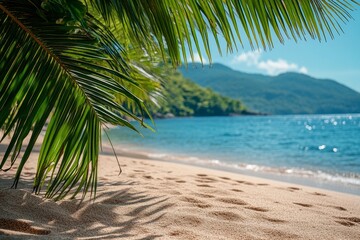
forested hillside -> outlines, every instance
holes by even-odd
[[[275,114],[319,114],[342,113],[360,113],[360,93],[353,90],[333,80],[322,80],[314,78],[304,74],[294,73],[286,73],[275,76],[269,76],[257,74],[249,74],[233,70],[221,64],[215,64],[211,67],[207,66],[202,67],[200,64],[190,65],[186,70],[183,66],[180,70],[185,77],[190,79],[203,87],[207,87],[225,96],[240,100],[251,110],[264,113]]]
[[[204,88],[191,81],[186,79],[178,71],[169,71],[163,76],[164,86],[165,88],[163,92],[164,97],[162,101],[159,102],[158,107],[154,106],[155,105],[150,106],[150,112],[156,117],[185,116],[223,116],[230,115],[247,114],[245,107],[239,100],[235,100],[228,97],[224,97],[208,88]]]

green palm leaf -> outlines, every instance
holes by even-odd
[[[161,50],[168,53],[174,64],[180,64],[182,59],[186,61],[188,48],[192,59],[194,50],[201,54],[201,45],[203,45],[207,56],[211,61],[211,53],[208,40],[211,33],[217,42],[220,35],[226,40],[228,52],[237,48],[237,41],[242,45],[246,38],[252,47],[273,48],[273,35],[284,43],[284,36],[296,40],[309,37],[315,39],[323,40],[334,37],[334,32],[338,33],[342,31],[340,24],[351,18],[350,13],[359,2],[352,0],[268,0],[264,1],[242,0],[152,0],[145,1],[141,0],[123,1],[87,0],[100,13],[107,22],[112,22],[114,18],[118,18],[128,31],[130,36],[145,48],[157,46]],[[219,44],[217,49],[221,51]],[[241,35],[242,31],[246,35]]]
[[[38,193],[45,182],[47,182],[47,197],[63,197],[76,185],[76,193],[82,190],[85,194],[89,189],[96,190],[97,163],[101,138],[101,125],[107,123],[135,128],[120,115],[127,115],[142,121],[115,101],[115,94],[120,94],[132,100],[141,108],[142,102],[115,79],[120,79],[134,85],[128,72],[129,67],[122,57],[121,46],[109,31],[91,16],[83,14],[81,23],[72,17],[72,7],[63,8],[55,3],[42,9],[40,0],[36,4],[26,1],[19,2],[5,1],[0,4],[0,57],[0,80],[0,126],[6,125],[4,137],[14,128],[13,136],[0,164],[0,168],[4,168],[7,158],[11,160],[10,165],[14,164],[26,136],[30,134],[31,138],[19,165],[15,178],[14,187],[18,183],[21,171],[47,119],[51,119],[41,148],[33,190]],[[52,10],[59,7],[65,12],[59,16]],[[42,11],[37,15],[35,11]],[[60,20],[65,22],[58,24]]]

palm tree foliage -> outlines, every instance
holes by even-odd
[[[37,194],[46,186],[45,196],[60,199],[73,190],[74,195],[82,191],[84,196],[90,190],[94,195],[96,190],[98,157],[101,143],[101,131],[108,124],[124,126],[136,130],[124,116],[128,116],[142,123],[142,119],[133,114],[134,110],[146,114],[146,108],[142,102],[146,99],[156,99],[160,85],[152,76],[150,59],[160,60],[157,57],[160,53],[165,61],[168,57],[174,65],[180,64],[183,58],[186,62],[188,50],[193,59],[195,50],[201,54],[201,44],[211,60],[209,34],[215,37],[220,52],[219,36],[223,37],[227,44],[227,50],[232,51],[246,40],[254,47],[272,48],[274,36],[281,42],[286,38],[300,39],[315,38],[321,40],[333,37],[334,33],[342,31],[340,24],[351,18],[349,13],[358,3],[352,0],[275,0],[261,1],[239,0],[124,0],[120,1],[90,0],[0,0],[0,127],[4,129],[2,140],[11,133],[11,140],[0,163],[0,169],[7,170],[17,161],[20,151],[24,147],[24,152],[19,161],[14,183],[15,188],[25,164],[43,127],[49,121],[43,143],[40,150],[36,175],[34,182],[34,190]],[[136,58],[128,52],[135,51]],[[26,137],[31,139],[24,143]]]
[[[2,12],[0,20],[1,24],[1,107],[0,125],[6,124],[5,136],[14,128],[14,133],[0,165],[2,169],[7,159],[14,163],[26,136],[31,133],[31,138],[19,165],[15,178],[14,186],[16,187],[20,174],[37,138],[47,119],[51,117],[41,150],[33,190],[38,193],[49,174],[47,193],[48,197],[63,196],[78,183],[76,193],[82,189],[85,193],[90,188],[95,191],[98,157],[101,132],[101,124],[123,125],[134,129],[132,125],[120,116],[128,115],[137,120],[142,121],[115,101],[115,94],[122,94],[136,102],[142,108],[141,100],[121,85],[117,79],[130,82],[135,85],[128,71],[132,71],[122,56],[122,47],[113,35],[98,21],[84,11],[84,5],[71,1],[72,5],[64,6],[55,1],[50,4],[44,4],[40,1],[7,1],[0,5]]]

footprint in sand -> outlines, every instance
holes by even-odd
[[[252,186],[257,184],[254,183],[240,180],[236,180],[235,182],[247,185]]]
[[[244,184],[247,185],[256,185],[254,183],[248,182],[245,181]]]
[[[238,189],[231,189],[231,191],[238,192],[244,192],[242,190]]]
[[[204,179],[196,179],[195,181],[199,183],[211,183],[216,182],[214,180]]]
[[[168,235],[173,236],[178,236],[184,234],[182,233],[184,232],[178,230],[170,232],[170,234]]]
[[[287,189],[292,192],[292,191],[296,191],[301,190],[300,188],[296,187],[288,187]]]
[[[339,219],[339,220],[334,221],[344,226],[351,227],[351,226],[355,226],[356,224],[360,224],[360,218],[354,217],[334,217],[338,219]]]
[[[247,209],[260,212],[268,212],[269,210],[264,208],[258,207],[248,206],[250,207],[244,207]]]
[[[169,177],[164,178],[167,180],[177,180],[177,178]]]
[[[263,217],[263,219],[273,223],[286,223],[287,221],[279,219],[271,218],[267,217]]]
[[[329,207],[336,209],[340,211],[347,211],[347,209],[343,207],[339,206],[330,206],[332,205],[328,206]]]
[[[348,221],[340,220],[336,220],[335,222],[340,224],[344,226],[351,227],[355,225],[355,223]]]
[[[32,227],[29,223],[23,221],[11,219],[6,219],[0,218],[0,229],[3,229],[15,231],[32,234],[39,235],[46,235],[50,234],[51,231],[50,230],[40,229]]]
[[[223,211],[214,211],[209,213],[216,218],[221,220],[232,221],[236,221],[243,220],[243,218],[239,215],[235,213],[231,212]]]
[[[207,184],[200,184],[196,186],[201,187],[213,188],[213,187]]]
[[[239,183],[247,185],[256,185],[253,183],[249,182],[240,180],[236,180],[237,183]]]
[[[268,186],[270,184],[263,183],[259,183],[256,185],[261,186]]]
[[[229,204],[240,205],[246,205],[248,204],[244,201],[236,198],[221,198],[216,200],[218,200],[218,201]]]
[[[194,181],[201,182],[205,182],[209,183],[212,182],[217,182],[218,180],[214,178],[207,176],[209,175],[203,174],[197,174],[198,177],[199,178]]]
[[[295,202],[292,204],[294,204],[304,207],[311,207],[314,205],[303,203],[299,203]]]
[[[204,209],[204,208],[208,208],[212,207],[212,205],[204,203],[205,204],[195,204],[196,207]]]
[[[175,182],[180,183],[186,183],[186,181],[182,180],[178,180]]]
[[[197,174],[197,176],[202,177],[206,177],[208,175],[204,174]]]
[[[219,177],[220,179],[227,180],[232,180],[230,178],[226,177]]]
[[[317,192],[312,192],[314,193],[310,193],[310,194],[318,196],[328,196],[325,194]]]

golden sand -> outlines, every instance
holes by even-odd
[[[116,159],[108,154],[100,156],[99,184],[96,202],[84,202],[79,205],[80,200],[64,200],[56,202],[31,194],[31,186],[36,166],[37,153],[35,152],[25,167],[19,189],[9,189],[15,169],[0,175],[0,239],[157,239],[325,239],[360,239],[360,196],[334,192],[237,174],[186,165],[126,157],[119,158],[124,171],[119,177]]]

